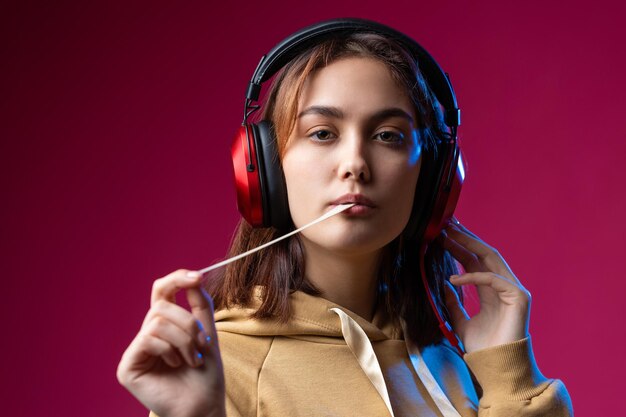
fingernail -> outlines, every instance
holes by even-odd
[[[450,278],[450,280],[456,280],[461,277],[458,275],[451,275]]]
[[[190,279],[190,280],[194,280],[200,277],[201,274],[197,271],[190,271],[186,273],[186,277]]]
[[[197,336],[197,340],[199,344],[199,346],[204,346],[207,342],[206,338],[208,337],[204,335],[204,332],[200,331]]]

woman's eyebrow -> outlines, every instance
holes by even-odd
[[[344,114],[340,108],[329,106],[310,106],[299,113],[297,117],[298,119],[307,115],[319,115],[332,118],[340,119],[344,118]],[[414,124],[414,120],[412,116],[401,108],[393,107],[380,110],[371,115],[370,118],[376,121],[381,121],[388,118],[397,117],[403,118]]]
[[[304,116],[309,115],[319,115],[333,118],[342,119],[344,116],[343,112],[338,108],[334,107],[326,106],[311,106],[299,113],[297,117],[298,119]]]

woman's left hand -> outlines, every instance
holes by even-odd
[[[450,281],[456,286],[475,285],[480,299],[480,312],[470,318],[458,299],[457,293],[451,285],[446,286],[446,305],[451,316],[452,326],[464,345],[467,353],[486,348],[516,341],[528,336],[529,321],[531,298],[530,294],[521,284],[497,250],[488,245],[453,218],[449,225],[442,233],[440,240],[447,251],[461,263],[466,273],[451,277]]]

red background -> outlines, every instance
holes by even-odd
[[[622,159],[626,152],[624,118],[624,9],[621,2],[507,2],[321,1],[305,5],[289,1],[208,3],[204,2],[3,2],[0,8],[0,149],[2,292],[2,412],[11,416],[59,415],[78,416],[146,415],[145,409],[115,382],[115,366],[147,311],[152,280],[180,267],[201,268],[222,257],[237,219],[228,147],[241,118],[244,88],[261,55],[293,30],[325,18],[351,16],[377,19],[414,37],[428,49],[452,77],[463,113],[462,144],[470,167],[457,215],[468,227],[501,252],[533,296],[531,331],[540,367],[547,376],[562,378],[568,387],[578,416],[612,415],[623,409],[624,327],[623,278],[625,197]]]

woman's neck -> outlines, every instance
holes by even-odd
[[[378,281],[377,277],[379,264],[380,252],[352,254],[348,253],[339,253],[321,247],[310,242],[304,242],[306,277],[322,293],[322,297],[346,308],[369,321],[373,318]]]

